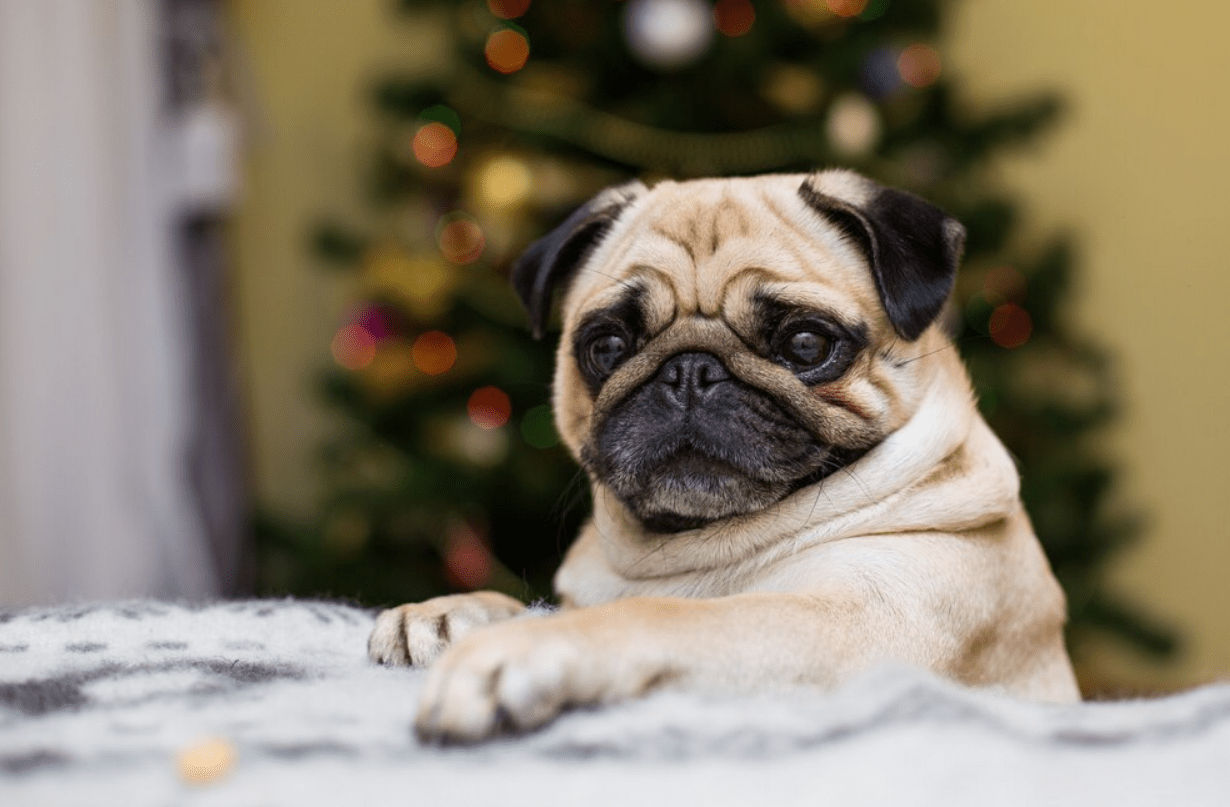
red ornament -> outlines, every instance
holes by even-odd
[[[988,327],[992,338],[999,346],[1007,348],[1015,348],[1019,347],[1027,342],[1032,332],[1032,320],[1028,312],[1018,305],[1011,303],[1006,303],[995,308],[990,317]]]
[[[467,410],[470,420],[476,425],[485,429],[497,428],[506,424],[511,416],[512,409],[510,400],[506,393],[495,387],[489,386],[478,389],[470,396],[467,406]]]

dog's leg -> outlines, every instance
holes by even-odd
[[[475,628],[513,617],[525,610],[525,605],[509,596],[497,592],[482,591],[438,597],[419,603],[408,604],[386,610],[379,615],[368,643],[369,659],[382,664],[423,667],[430,664],[452,644]]]
[[[634,697],[663,686],[698,691],[764,691],[803,684],[829,687],[876,656],[920,663],[937,650],[898,616],[850,598],[783,594],[742,594],[718,599],[634,598],[480,630],[458,644],[429,671],[415,726],[423,740],[475,741],[506,729],[527,729],[542,725],[568,706],[606,703]]]

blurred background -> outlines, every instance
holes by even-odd
[[[550,575],[588,508],[586,488],[558,443],[546,405],[553,339],[533,342],[506,279],[513,258],[597,189],[618,181],[848,166],[936,201],[968,225],[967,260],[947,320],[971,369],[983,412],[1021,463],[1026,503],[1071,603],[1070,643],[1087,693],[1110,695],[1169,691],[1230,674],[1230,550],[1222,512],[1230,439],[1220,411],[1230,386],[1223,192],[1230,177],[1230,113],[1221,86],[1230,58],[1215,38],[1230,22],[1230,8],[1207,1],[1174,7],[1098,0],[1049,9],[1003,0],[0,0],[0,606],[112,597],[333,596],[378,605],[487,586],[525,598],[549,596]]]

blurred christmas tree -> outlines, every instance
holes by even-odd
[[[1110,632],[1157,656],[1173,651],[1174,638],[1101,583],[1106,559],[1136,533],[1137,524],[1109,504],[1115,471],[1094,453],[1089,438],[1115,415],[1117,394],[1106,355],[1068,327],[1061,314],[1072,270],[1071,250],[1062,238],[1038,250],[1015,239],[1016,207],[985,180],[987,162],[1002,150],[1033,139],[1059,112],[1052,96],[1020,101],[988,114],[960,106],[936,44],[942,19],[943,0],[592,0],[403,0],[410,24],[430,27],[452,43],[452,61],[425,78],[387,77],[374,95],[383,141],[371,165],[372,217],[360,230],[330,223],[315,236],[319,253],[354,274],[361,292],[332,345],[338,369],[325,385],[328,397],[351,416],[355,429],[321,454],[332,494],[316,528],[295,530],[266,518],[260,529],[265,590],[354,596],[373,604],[412,600],[459,589],[495,587],[523,597],[548,594],[549,576],[586,510],[583,481],[557,441],[546,406],[553,345],[533,342],[506,279],[509,265],[526,245],[603,186],[626,179],[796,171],[841,164],[932,199],[968,227],[966,262],[949,319],[978,387],[982,410],[1023,466],[1025,500],[1070,601],[1073,644],[1094,632]]]

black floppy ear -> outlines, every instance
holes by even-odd
[[[818,191],[810,178],[801,185],[799,192],[804,201],[859,244],[867,255],[882,304],[896,332],[908,341],[916,340],[938,316],[953,287],[964,244],[965,230],[961,224],[934,205],[908,192],[880,186],[866,179],[871,195],[866,204],[856,205]]]
[[[537,339],[543,337],[550,315],[553,292],[572,277],[598,245],[625,208],[649,189],[639,181],[634,181],[605,189],[565,219],[560,225],[529,247],[516,262],[512,270],[512,283],[527,311],[533,336]]]

